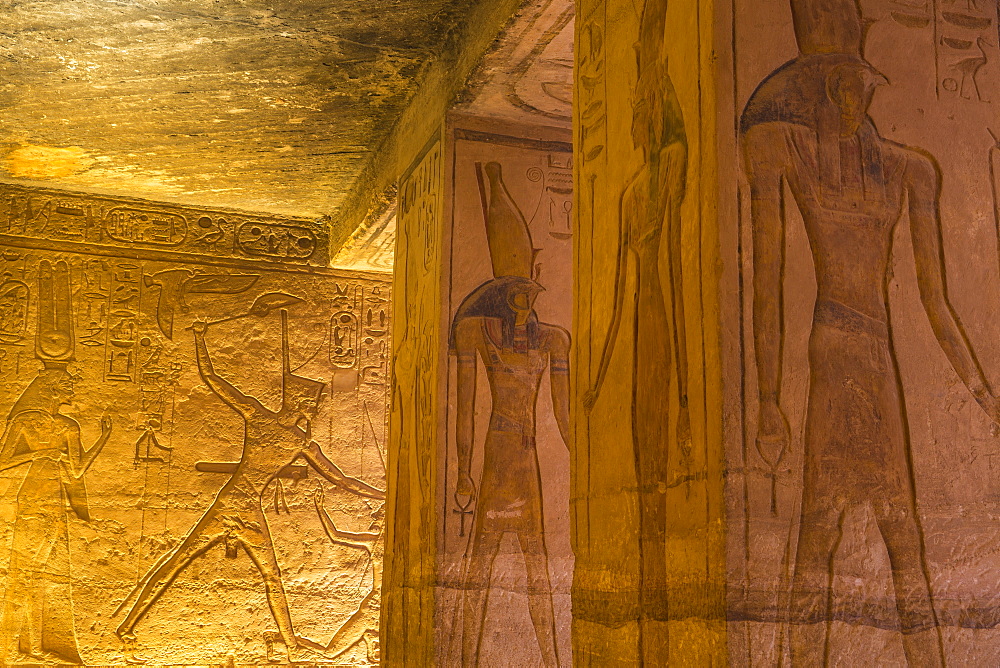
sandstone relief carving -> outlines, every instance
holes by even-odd
[[[463,665],[478,665],[483,623],[486,614],[493,563],[505,532],[515,534],[525,561],[530,611],[544,666],[557,666],[555,626],[544,533],[543,496],[535,440],[535,413],[542,374],[549,370],[553,407],[564,441],[569,444],[569,335],[565,329],[540,321],[534,309],[537,296],[544,288],[535,281],[535,252],[527,224],[503,183],[500,163],[493,162],[480,166],[489,178],[489,204],[484,209],[490,253],[495,278],[473,291],[459,307],[452,324],[452,349],[458,360],[458,395],[457,426],[458,472],[455,497],[458,512],[467,512],[470,498],[476,501],[467,567],[463,619]],[[482,475],[477,486],[471,475],[472,450],[476,441],[474,414],[478,359],[485,366],[492,397],[490,425],[484,444]],[[460,521],[460,535],[464,535],[464,515]]]
[[[75,361],[75,334],[73,326],[70,272],[66,261],[40,261],[38,267],[38,305],[34,357],[43,364],[33,380],[25,387],[8,412],[0,449],[0,471],[28,466],[16,493],[16,508],[0,623],[1,653],[9,662],[82,663],[75,631],[68,514],[72,510],[82,521],[90,521],[85,476],[111,436],[112,420],[107,415],[100,419],[101,434],[89,449],[82,445],[80,424],[75,418],[61,414],[62,407],[72,402],[79,378],[69,370],[69,363]],[[12,656],[6,655],[14,639],[17,653]]]
[[[639,643],[644,661],[656,664],[667,660],[668,638],[664,624],[669,620],[667,593],[667,490],[691,481],[691,432],[687,393],[688,371],[681,261],[681,207],[685,194],[687,167],[687,142],[682,114],[666,68],[664,48],[665,8],[654,1],[643,6],[636,49],[638,83],[633,104],[632,137],[636,148],[642,152],[643,163],[621,194],[618,219],[619,235],[615,269],[613,311],[592,387],[584,396],[584,409],[590,412],[598,401],[616,348],[624,337],[630,340],[632,351],[632,447],[639,493],[639,574],[640,616]],[[621,333],[627,295],[627,274],[634,273],[636,284],[631,306],[634,310],[633,332]],[[676,381],[679,407],[672,435],[669,422],[671,384]],[[676,436],[681,461],[668,463],[667,440]],[[666,290],[661,282],[661,244],[667,244]]]
[[[384,639],[386,656],[406,656],[416,663],[432,663],[429,651],[434,631],[433,579],[435,552],[436,471],[434,467],[434,448],[439,432],[435,416],[437,394],[433,378],[440,354],[437,339],[441,327],[435,321],[440,310],[441,238],[443,191],[443,153],[439,130],[435,132],[412,165],[400,180],[396,258],[395,344],[391,371],[392,459],[395,463],[388,477],[396,482],[388,506],[386,538],[391,547],[386,552],[387,575],[384,622],[402,630],[397,636]]]
[[[366,552],[367,566],[363,577],[371,579],[371,585],[356,609],[338,629],[326,646],[301,638],[300,643],[320,651],[326,657],[335,660],[351,647],[364,641],[368,660],[377,665],[379,658],[379,634],[382,570],[385,543],[382,533],[383,509],[380,505],[371,514],[372,520],[367,532],[351,532],[338,528],[324,505],[324,496],[321,487],[314,497],[314,504],[330,542]]]
[[[569,254],[572,236],[561,206],[573,196],[567,146],[454,128],[456,185],[452,213],[451,321],[448,336],[450,356],[450,407],[446,478],[445,542],[439,559],[448,593],[439,602],[439,613],[445,619],[439,661],[446,665],[490,665],[507,662],[560,666],[569,662],[567,576],[570,563],[566,514],[568,482],[570,347],[569,291],[572,285]],[[535,639],[514,651],[509,650],[512,637]]]
[[[941,627],[991,628],[991,614],[951,590],[964,557],[945,553],[940,542],[977,540],[954,512],[942,471],[966,466],[960,453],[966,447],[991,449],[990,424],[1000,423],[1000,408],[989,379],[993,356],[982,337],[987,330],[961,295],[969,290],[971,262],[946,262],[947,237],[960,225],[974,230],[980,201],[956,205],[952,192],[981,178],[977,170],[960,168],[967,133],[981,146],[986,133],[971,102],[990,103],[995,84],[985,78],[984,30],[995,36],[996,3],[916,4],[794,0],[781,8],[792,26],[799,53],[759,82],[742,109],[738,124],[747,199],[744,215],[753,252],[742,265],[753,294],[745,335],[749,335],[748,421],[743,466],[745,599],[734,617],[748,620],[747,652],[753,662],[790,660],[793,665],[832,665],[855,651],[872,654],[878,644],[885,660],[929,667],[974,660],[960,641],[951,645]],[[938,76],[932,86],[900,68],[899,53],[879,50],[914,38],[913,52],[936,66],[920,73]],[[958,430],[950,420],[957,400],[970,426]],[[840,621],[850,623],[853,650],[846,646]],[[988,153],[982,174],[985,193],[992,162]],[[918,327],[927,331],[917,342],[906,333]],[[941,123],[944,112],[957,119],[953,129]],[[933,375],[915,369],[935,359]],[[771,545],[778,557],[764,556],[763,545]],[[941,145],[951,132],[954,146]],[[927,124],[912,120],[927,114]]]
[[[250,557],[264,582],[270,609],[290,661],[295,661],[299,642],[294,633],[286,595],[267,520],[262,505],[264,491],[273,480],[275,487],[275,508],[278,509],[278,496],[283,494],[279,472],[301,458],[334,485],[367,498],[384,499],[384,492],[343,473],[312,438],[311,420],[315,419],[324,389],[323,382],[298,375],[291,370],[286,309],[281,311],[282,356],[281,407],[277,412],[267,409],[256,398],[245,394],[215,372],[205,338],[209,325],[207,321],[196,321],[193,326],[197,364],[201,378],[219,399],[242,417],[245,423],[245,438],[240,461],[235,463],[229,480],[224,484],[211,507],[167,558],[146,574],[126,600],[135,599],[116,632],[125,641],[130,660],[135,660],[135,627],[182,570],[215,545],[225,546],[226,557],[237,558],[240,547]]]
[[[184,298],[191,293],[200,294],[211,293],[234,294],[246,291],[252,287],[259,277],[255,275],[196,274],[190,270],[178,269],[176,270],[164,270],[152,275],[143,275],[143,281],[146,287],[158,286],[160,290],[157,306],[157,321],[161,331],[168,339],[172,339],[174,312],[178,309],[187,312],[191,309]]]
[[[572,118],[572,61],[568,56],[572,51],[573,19],[575,15],[574,4],[549,1],[539,7],[530,28],[525,29],[522,39],[529,35],[536,38],[531,48],[511,70],[505,82],[505,97],[510,104],[531,114],[550,119],[567,122]]]
[[[298,260],[286,258],[288,265],[222,256],[198,264],[189,253],[142,246],[123,251],[112,238],[83,245],[58,233],[51,238],[5,234],[0,247],[4,336],[0,340],[0,407],[7,412],[0,453],[0,622],[0,655],[5,663],[75,664],[277,662],[306,657],[313,662],[366,666],[379,660],[377,625],[381,579],[390,293],[388,283],[358,273],[299,269]],[[345,342],[351,340],[352,355],[341,354]],[[349,319],[332,326],[334,313]]]
[[[709,45],[715,29],[706,4],[686,5],[659,0],[623,4],[602,0],[577,1],[574,131],[575,141],[574,321],[579,336],[573,352],[574,447],[571,503],[575,564],[572,592],[574,660],[585,664],[714,665],[725,660],[726,640],[713,620],[723,616],[727,576],[722,537],[728,529],[719,500],[723,491],[718,449],[713,322],[716,214],[712,211],[713,140],[704,133],[712,121],[714,99],[702,85],[714,77]]]
[[[159,249],[233,257],[268,259],[281,262],[293,262],[325,267],[329,261],[328,236],[323,226],[311,220],[261,216],[245,213],[212,211],[174,205],[74,193],[0,183],[0,234],[110,245],[125,248]]]

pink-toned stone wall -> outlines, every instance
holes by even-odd
[[[442,665],[470,665],[478,654],[479,665],[536,665],[556,654],[562,664],[570,661],[572,555],[569,528],[569,451],[556,417],[560,406],[567,410],[569,330],[572,326],[572,151],[569,142],[532,139],[517,134],[518,127],[495,123],[488,132],[460,116],[449,126],[447,218],[450,222],[449,272],[446,280],[450,323],[454,330],[447,375],[447,441],[440,452],[439,497],[443,526],[439,541],[439,592],[437,606],[438,659]],[[499,303],[466,319],[460,306],[473,303],[478,288],[497,286],[502,292],[518,266],[525,271],[514,279],[541,287],[533,303],[538,336],[529,335],[522,349],[504,343],[499,324],[508,305]],[[462,405],[475,397],[470,463],[466,470],[459,463],[459,424]],[[496,228],[505,203],[516,218],[520,213],[529,235],[512,244]],[[464,348],[456,321],[475,322],[476,349]],[[458,493],[463,469],[472,478],[474,495]],[[474,383],[466,386],[459,378],[463,365],[476,367]],[[526,262],[511,265],[512,256],[527,250]],[[491,544],[497,553],[490,570]],[[502,187],[510,198],[498,201]],[[489,235],[486,216],[493,218]],[[557,338],[568,346],[559,350]]]
[[[814,664],[824,658],[838,665],[992,665],[1000,659],[996,539],[1000,453],[993,390],[1000,374],[994,301],[1000,293],[998,266],[996,113],[1000,90],[996,1],[952,3],[740,0],[720,8],[720,150],[728,488],[730,657],[734,665]]]

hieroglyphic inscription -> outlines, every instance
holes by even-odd
[[[356,314],[351,311],[342,310],[334,314],[331,318],[331,335],[333,339],[333,345],[331,349],[331,363],[340,368],[352,368],[357,364],[358,348],[358,319]]]
[[[113,240],[128,243],[146,244],[167,247],[180,245],[187,238],[187,220],[179,214],[128,207],[119,207],[111,210],[104,216],[104,229]]]
[[[334,295],[334,306],[339,310],[331,316],[329,327],[331,339],[330,358],[331,364],[340,369],[355,369],[361,382],[376,385],[385,385],[388,373],[388,336],[388,298],[380,286],[369,288],[336,284]]]
[[[935,66],[936,92],[938,97],[980,102],[992,102],[984,86],[982,69],[994,59],[998,31],[998,6],[995,0],[983,0],[960,2],[934,2],[930,0],[890,0],[890,17],[898,24],[919,34],[932,35]]]
[[[577,26],[577,39],[579,46],[579,70],[577,74],[577,94],[580,98],[577,109],[577,131],[580,151],[585,165],[602,156],[607,139],[607,117],[605,72],[606,68],[605,39],[603,20],[604,6],[595,6],[590,14],[582,17]]]
[[[377,285],[363,295],[360,340],[361,381],[368,384],[381,385],[386,384],[389,374],[388,366],[389,358],[389,298],[385,291]]]
[[[93,258],[84,262],[82,268],[83,283],[81,292],[78,297],[80,304],[78,311],[79,325],[81,332],[80,343],[85,346],[103,346],[106,341],[105,333],[108,325],[109,303],[112,274],[111,263],[105,258]]]
[[[105,354],[105,376],[106,380],[131,381],[135,379],[136,354],[139,332],[139,315],[141,280],[139,265],[129,262],[115,262],[112,266],[111,283],[108,308],[109,318],[107,332]]]
[[[161,342],[153,336],[148,335],[139,338],[138,389],[140,397],[140,407],[139,422],[137,426],[142,432],[135,444],[134,466],[150,462],[169,463],[169,458],[173,448],[171,444],[171,433],[164,434],[164,426],[173,425],[174,397],[174,389],[182,368],[181,362],[164,360],[164,348]]]
[[[237,247],[248,255],[283,259],[308,259],[314,254],[317,241],[315,232],[306,227],[300,226],[269,224],[257,222],[244,222],[236,230]]]
[[[0,284],[0,340],[4,343],[16,343],[24,340],[27,323],[29,288],[24,282],[16,279],[9,273],[5,273]]]
[[[554,153],[547,155],[545,167],[533,167],[526,174],[530,182],[541,182],[543,193],[531,222],[539,216],[545,219],[549,234],[555,238],[564,240],[572,237],[572,221],[573,181],[572,158]]]
[[[7,419],[0,451],[0,546],[0,602],[0,662],[119,664],[138,661],[174,664],[304,660],[366,666],[379,661],[377,610],[380,589],[389,331],[391,324],[390,284],[376,276],[303,267],[296,257],[263,261],[206,255],[202,264],[185,249],[154,247],[150,240],[170,238],[143,226],[170,222],[169,216],[132,220],[132,247],[90,227],[71,239],[67,221],[76,217],[52,206],[45,239],[5,231],[0,248],[0,414]],[[26,193],[19,210],[35,207],[33,193]],[[81,204],[84,220],[105,220]],[[75,195],[57,197],[63,210]],[[29,228],[39,214],[18,219]],[[227,213],[230,221],[253,217]],[[351,322],[332,327],[346,313]],[[69,512],[88,523],[68,521]]]
[[[330,258],[325,227],[315,221],[283,217],[268,217],[241,212],[206,210],[183,206],[26,187],[10,184],[0,184],[0,233],[58,240],[108,244],[124,248],[167,249],[191,253],[209,253],[220,256],[252,258],[325,266]]]

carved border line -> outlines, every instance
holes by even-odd
[[[304,265],[293,265],[287,263],[215,256],[184,252],[121,247],[86,242],[58,241],[4,234],[0,234],[0,245],[40,251],[60,252],[138,260],[182,263],[270,271],[285,273],[360,279],[383,285],[391,285],[391,275],[378,272],[371,272]]]

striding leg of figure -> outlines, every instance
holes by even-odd
[[[192,561],[201,556],[214,546],[224,541],[226,537],[226,529],[214,513],[209,511],[174,551],[164,560],[150,571],[137,585],[133,592],[138,591],[138,595],[128,613],[118,627],[116,633],[128,645],[134,642],[134,629],[156,601],[166,591],[176,578]],[[129,652],[134,651],[134,646]],[[132,657],[137,661],[142,660]],[[132,597],[131,593],[127,599]]]
[[[264,513],[258,509],[254,512],[255,518],[252,526],[248,525],[238,531],[238,539],[260,573],[265,586],[265,593],[272,616],[278,629],[278,633],[285,645],[289,661],[295,661],[294,654],[300,643],[294,634],[293,626],[279,566]]]
[[[473,546],[466,577],[464,598],[462,649],[463,661],[462,665],[472,668],[478,665],[483,625],[487,609],[493,564],[501,542],[502,533],[477,530],[473,540]]]
[[[519,534],[518,538],[525,563],[527,577],[529,610],[544,666],[553,667],[558,665],[555,635],[555,626],[553,606],[547,559],[547,553],[543,535],[527,534]]]

